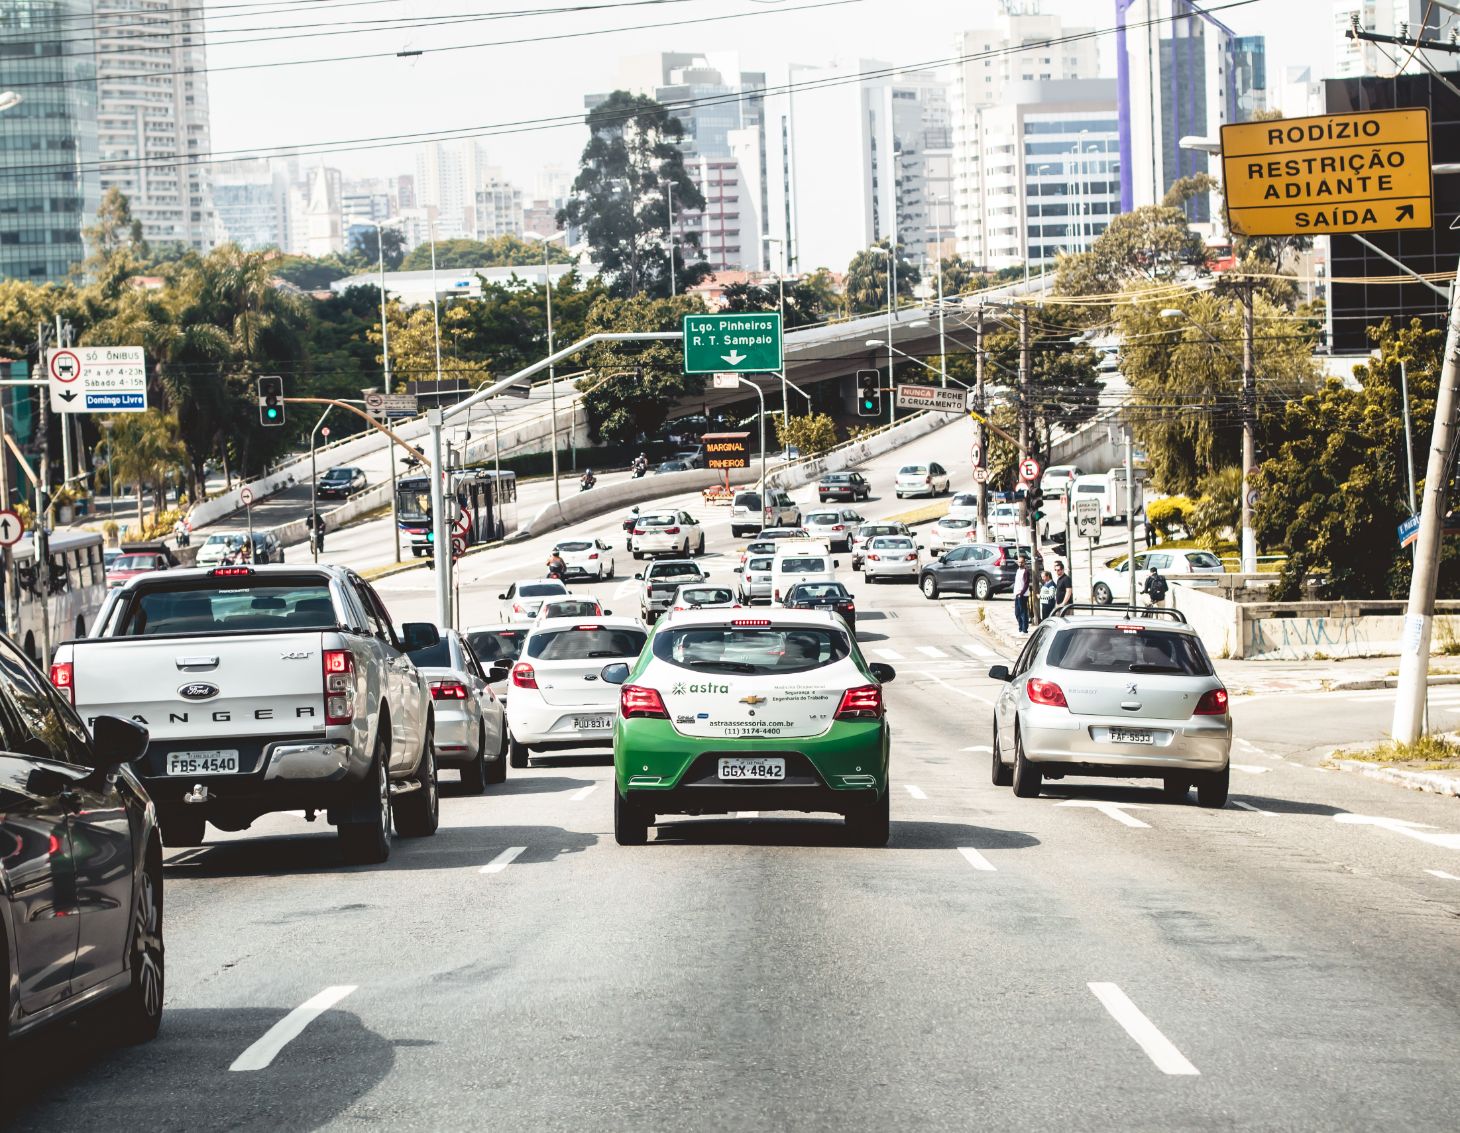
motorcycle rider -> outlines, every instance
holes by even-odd
[[[580,482],[581,485],[580,490],[585,491],[594,487],[596,483],[596,477],[592,469],[590,468],[584,472]]]
[[[559,548],[554,547],[550,556],[547,561],[547,577],[563,581],[566,577],[566,564],[560,553]]]

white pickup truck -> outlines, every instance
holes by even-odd
[[[287,810],[326,811],[349,861],[382,862],[389,856],[392,812],[397,834],[408,837],[434,834],[440,816],[432,741],[433,715],[429,685],[405,653],[440,639],[428,623],[407,624],[402,641],[376,592],[356,574],[342,567],[277,565],[173,570],[140,575],[110,593],[88,637],[66,642],[55,651],[51,679],[88,723],[105,714],[132,719],[150,729],[146,754],[133,765],[155,803],[165,843],[172,846],[199,845],[208,821],[225,830],[243,830],[262,814]]]

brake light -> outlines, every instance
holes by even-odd
[[[841,524],[834,524],[831,529],[834,531],[845,531],[845,525]]]
[[[582,624],[574,627],[574,631],[596,631],[602,628],[601,626],[590,624]]]
[[[847,612],[851,612],[855,611],[855,605],[853,601],[849,601],[845,603],[844,608]]]
[[[1052,707],[1068,707],[1064,693],[1057,683],[1036,678],[1030,678],[1026,684],[1027,695],[1032,703]]]
[[[459,681],[448,679],[431,682],[430,689],[433,700],[455,700],[464,701],[468,698],[466,687]]]
[[[325,650],[322,654],[322,662],[325,698],[325,719],[327,725],[350,724],[354,718],[354,655],[348,650]]]
[[[215,577],[239,577],[252,575],[254,571],[252,567],[240,566],[217,567],[210,571],[210,576]]]
[[[877,685],[869,685],[845,690],[835,715],[835,719],[877,719],[883,716],[883,702],[881,688]]]
[[[1004,565],[1006,558],[1004,548],[1001,546],[997,548],[992,566],[1000,566]]]
[[[663,534],[676,534],[680,533],[680,529],[677,525],[673,527],[668,527],[663,530]]]
[[[1207,692],[1201,697],[1193,711],[1193,715],[1224,715],[1228,712],[1229,702],[1229,694],[1225,688],[1217,688]]]
[[[866,556],[868,560],[873,561],[880,561],[879,555],[869,552]]]
[[[624,685],[621,690],[620,703],[620,713],[624,719],[641,718],[668,719],[668,714],[659,692],[655,689],[644,686],[632,685]]]
[[[597,560],[599,557],[598,553],[595,552],[588,555],[588,558],[590,561]]]
[[[644,529],[637,527],[632,529],[632,535],[640,536],[644,534]]]
[[[525,662],[518,662],[513,668],[511,676],[512,683],[517,687],[531,689],[538,689],[533,667]]]
[[[733,619],[730,624],[735,627],[767,627],[772,624],[770,619],[745,619]]]
[[[916,561],[917,557],[916,553],[911,553],[906,556],[906,561]]]
[[[69,703],[75,705],[74,690],[74,670],[72,662],[58,662],[52,664],[50,668],[50,680],[54,687],[59,691],[65,694]]]

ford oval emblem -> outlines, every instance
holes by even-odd
[[[218,695],[220,690],[214,685],[203,682],[197,682],[184,685],[178,690],[181,697],[185,699],[197,701],[209,699]]]

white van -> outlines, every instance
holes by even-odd
[[[1125,522],[1127,515],[1127,493],[1124,467],[1116,467],[1104,473],[1080,475],[1075,478],[1071,498],[1072,509],[1080,499],[1096,498],[1101,502],[1101,522]],[[1144,482],[1150,474],[1144,469],[1136,469],[1134,503],[1137,515],[1142,514],[1144,507]]]
[[[807,540],[788,540],[777,544],[771,571],[771,604],[779,604],[794,585],[801,582],[833,582],[839,562],[833,558],[826,543]]]

